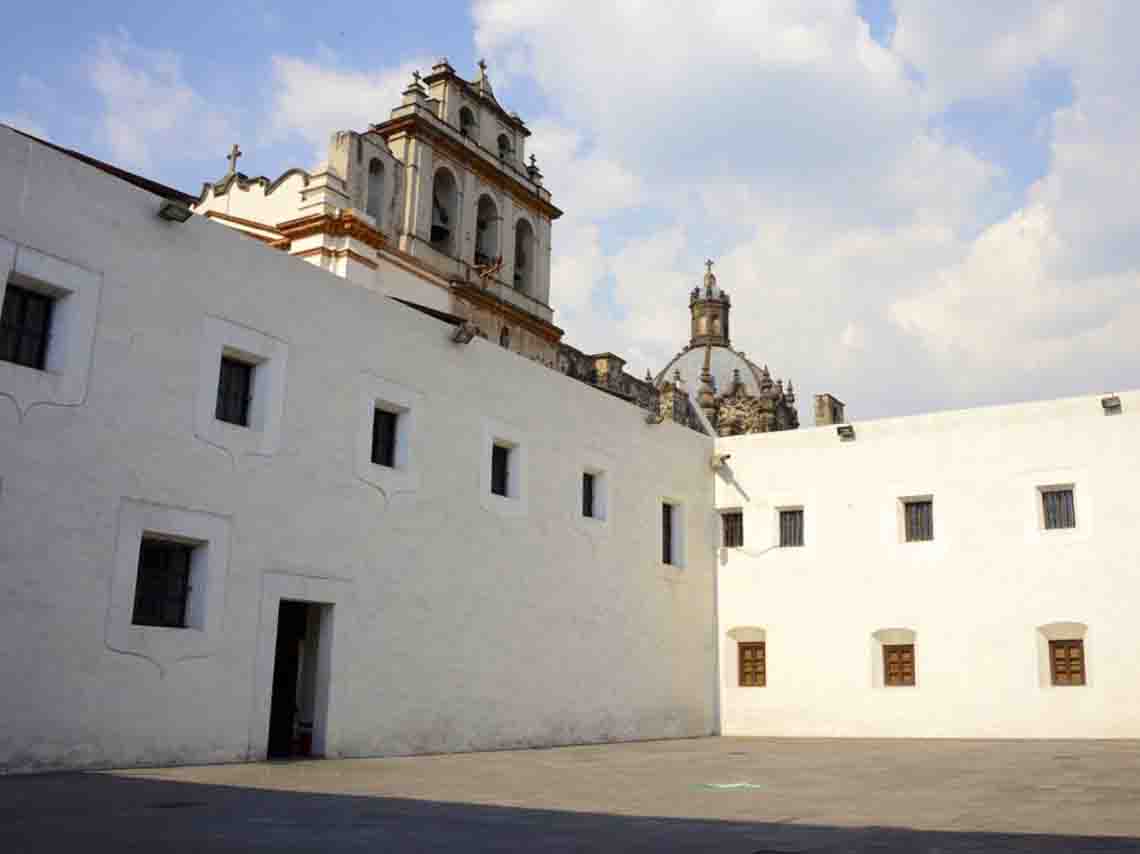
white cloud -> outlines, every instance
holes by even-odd
[[[183,78],[180,58],[176,53],[145,49],[133,43],[127,33],[121,32],[115,36],[99,38],[86,67],[87,79],[104,101],[98,132],[116,160],[132,168],[149,171],[157,159],[174,160],[185,155],[198,156],[204,150],[223,150],[234,138],[233,124],[225,112],[212,105],[195,91]]]
[[[390,110],[401,102],[401,94],[410,82],[413,70],[427,68],[431,63],[426,60],[412,61],[374,72],[362,72],[334,67],[337,58],[325,49],[321,64],[295,57],[279,55],[272,57],[274,85],[271,130],[277,137],[296,133],[311,145],[319,158],[324,156],[330,134],[343,129],[362,129],[388,118]]]

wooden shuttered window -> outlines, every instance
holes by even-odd
[[[674,559],[673,527],[674,519],[674,507],[667,503],[662,503],[662,562],[666,564],[674,564]]]
[[[595,517],[595,474],[588,472],[584,472],[582,482],[582,516],[590,518]]]
[[[195,546],[153,539],[143,539],[140,548],[132,623],[138,625],[174,628],[186,627],[186,606],[190,588],[191,554]]]
[[[742,687],[766,687],[766,642],[738,642],[738,684]]]
[[[1072,487],[1062,489],[1052,489],[1042,492],[1044,528],[1048,530],[1053,529],[1076,528],[1074,496]]]
[[[904,501],[905,542],[917,542],[933,540],[933,500]]]
[[[394,467],[395,463],[398,419],[398,413],[376,408],[374,414],[371,460],[375,464],[387,467]]]
[[[217,396],[215,416],[219,420],[240,426],[249,426],[249,415],[252,396],[253,377],[255,366],[231,357],[223,356],[221,360]]]
[[[741,511],[732,511],[721,514],[722,522],[722,545],[727,548],[743,547],[743,515]]]
[[[1085,686],[1085,658],[1083,644],[1083,640],[1078,639],[1072,640],[1049,640],[1049,647],[1051,678],[1053,686]]]
[[[0,310],[0,359],[37,370],[45,368],[54,299],[49,296],[9,283],[4,290],[3,306]]]
[[[883,649],[884,673],[884,685],[889,687],[910,686],[915,686],[915,644],[884,644]]]
[[[790,509],[779,511],[779,547],[799,547],[804,545],[804,509]]]
[[[511,448],[496,443],[492,448],[491,483],[491,493],[508,498],[509,474],[509,465]]]

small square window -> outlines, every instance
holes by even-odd
[[[1043,527],[1047,530],[1076,528],[1075,514],[1074,493],[1072,486],[1068,487],[1041,489],[1043,518]]]
[[[397,426],[400,417],[398,413],[378,408],[374,410],[371,453],[371,460],[374,464],[391,468],[395,467],[397,438]]]
[[[1085,686],[1085,673],[1083,640],[1079,639],[1071,640],[1049,640],[1049,649],[1051,679],[1053,686]]]
[[[933,540],[933,503],[931,499],[919,499],[903,501],[904,521],[905,542],[920,542]]]
[[[729,511],[721,514],[722,524],[722,545],[726,548],[737,548],[742,547],[744,543],[743,520],[743,511]]]
[[[136,625],[181,628],[186,627],[187,602],[190,589],[191,556],[195,546],[152,538],[144,538],[140,546],[132,623]]]
[[[590,472],[584,472],[582,479],[582,516],[589,518],[595,518],[595,485],[596,479],[594,474]]]
[[[48,295],[9,283],[4,291],[3,306],[0,312],[0,359],[37,370],[43,370],[45,366],[55,299]]]
[[[252,395],[255,366],[230,356],[222,355],[220,363],[220,368],[215,415],[218,420],[245,427],[249,427],[249,418]]]
[[[496,495],[504,497],[509,497],[510,466],[511,448],[497,443],[492,446],[491,475],[491,492]]]
[[[915,686],[915,644],[883,644],[884,674],[884,685],[890,687]]]
[[[739,663],[738,674],[738,684],[742,687],[766,687],[766,642],[738,642]]]
[[[804,543],[804,513],[803,508],[779,510],[779,547],[802,547]]]

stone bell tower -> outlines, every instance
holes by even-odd
[[[693,289],[690,296],[691,330],[690,348],[709,345],[730,347],[729,328],[729,315],[731,304],[728,294],[719,288],[716,277],[712,271],[713,262],[708,259],[702,286]]]

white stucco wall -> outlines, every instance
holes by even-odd
[[[703,734],[715,728],[711,439],[670,424],[648,426],[638,409],[487,343],[452,344],[448,326],[197,217],[182,225],[158,219],[156,197],[0,128],[0,247],[28,246],[101,281],[85,395],[79,400],[18,400],[0,384],[0,681],[19,688],[0,695],[0,767],[10,769],[239,760],[264,755],[277,602],[290,597],[331,604],[326,753],[333,755],[390,754]],[[132,551],[141,531],[170,528],[208,547],[208,566],[195,567],[192,630],[141,629],[130,626]],[[202,368],[229,329],[236,341],[221,341],[264,361],[255,377],[255,435],[199,423],[212,395]],[[405,470],[390,478],[360,457],[370,400],[381,398],[415,410]],[[484,499],[485,437],[507,429],[525,449],[525,505],[502,509]],[[684,502],[686,560],[681,570],[660,563],[660,500]],[[581,472],[605,469],[607,520],[580,519]]]
[[[1122,393],[1123,414],[1106,417],[1099,396],[855,423],[855,440],[841,443],[834,427],[717,440],[718,451],[731,454],[727,477],[717,479],[716,505],[744,509],[745,547],[722,550],[717,570],[723,731],[727,734],[801,736],[1060,737],[1140,737],[1140,639],[1134,605],[1140,597],[1140,549],[1136,535],[1136,484],[1140,479],[1140,392]],[[1086,625],[1087,687],[1052,687],[1044,663],[1047,636],[1038,628],[1059,622]],[[890,628],[915,632],[917,686],[881,688],[881,655],[872,634]],[[767,653],[767,687],[737,687],[737,644],[728,632],[744,628],[763,630]],[[1041,531],[1038,486],[1075,484],[1076,530]],[[934,542],[900,543],[899,498],[933,495]],[[777,548],[776,508],[804,507],[805,547]]]

